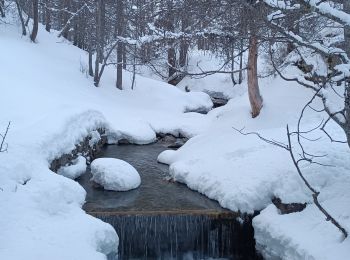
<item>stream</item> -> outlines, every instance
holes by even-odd
[[[168,166],[157,163],[157,156],[163,151],[167,149],[167,144],[160,142],[142,146],[130,145],[113,145],[105,146],[97,157],[106,157],[122,159],[134,166],[140,174],[142,183],[138,189],[125,192],[106,191],[97,186],[90,181],[91,175],[89,171],[76,180],[87,190],[86,204],[83,209],[88,213],[112,225],[116,230],[120,238],[118,256],[109,256],[110,259],[226,259],[261,259],[255,249],[254,233],[251,222],[251,216],[242,216],[223,208],[215,201],[211,200],[197,192],[191,190],[185,185],[174,182],[168,177]]]

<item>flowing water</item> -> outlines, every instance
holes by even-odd
[[[172,182],[168,175],[168,166],[157,163],[156,159],[159,153],[166,149],[166,144],[156,143],[143,146],[129,145],[119,145],[106,146],[99,155],[99,157],[108,157],[121,159],[127,161],[137,169],[141,176],[142,185],[137,189],[126,192],[120,192],[106,191],[96,186],[90,181],[91,175],[89,171],[77,180],[86,189],[87,193],[86,203],[83,208],[90,214],[95,216],[112,225],[116,230],[120,239],[118,259],[211,259],[215,258],[234,259],[260,259],[255,250],[255,244],[250,216],[241,216],[220,207],[218,203],[188,188],[183,184]]]

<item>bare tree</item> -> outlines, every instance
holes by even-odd
[[[37,36],[38,32],[39,20],[39,1],[37,0],[32,0],[33,19],[33,26],[32,31],[30,37],[31,41],[34,42],[36,41]]]
[[[0,14],[3,19],[5,16],[5,10],[4,9],[5,5],[4,4],[4,0],[0,0]]]
[[[123,54],[125,50],[123,41],[119,41],[117,45],[117,74],[116,87],[119,89],[123,89]],[[116,27],[118,37],[123,37],[124,33],[125,24],[124,14],[125,8],[124,4],[124,0],[117,0],[116,4],[117,6],[117,29]]]
[[[27,35],[27,32],[24,20],[23,15],[21,4],[18,0],[15,1],[17,9],[21,24],[22,28],[22,35],[25,36]]]
[[[257,71],[258,46],[258,42],[257,37],[253,34],[250,38],[249,53],[248,60],[247,81],[248,79],[248,89],[249,99],[251,107],[251,113],[253,118],[257,117],[260,113],[260,111],[263,105],[262,97],[261,97],[259,89]]]

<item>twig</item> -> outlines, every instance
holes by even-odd
[[[8,147],[7,143],[5,143],[5,140],[9,130],[11,122],[9,122],[6,129],[5,133],[2,135],[1,133],[0,136],[2,140],[1,141],[0,148],[0,152],[6,152]]]

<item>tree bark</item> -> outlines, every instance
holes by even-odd
[[[0,13],[2,18],[6,17],[5,16],[4,5],[4,0],[0,0]]]
[[[240,41],[240,58],[239,71],[240,69],[239,73],[239,77],[238,82],[240,85],[243,81],[243,53],[244,43],[242,38]]]
[[[91,46],[91,43],[89,43],[88,52],[88,58],[89,70],[89,74],[92,78],[94,76],[93,67],[93,54]]]
[[[23,16],[22,9],[18,1],[19,0],[16,0],[16,5],[18,12],[18,14],[20,19],[22,30],[22,35],[25,36],[27,35],[27,33],[24,20]]]
[[[345,26],[344,31],[345,46],[345,50],[349,58],[350,56],[350,26],[346,25],[348,26]],[[350,14],[350,2],[349,0],[345,0],[343,4],[343,9],[346,13]]]
[[[51,10],[49,8],[49,0],[45,0],[45,11],[46,9],[45,16],[45,30],[48,32],[50,32],[51,28]]]
[[[175,70],[176,64],[176,52],[174,48],[172,46],[172,41],[169,41],[168,54],[168,67],[169,65],[168,73],[168,77],[170,82],[172,77],[176,72],[176,68]]]
[[[96,50],[95,65],[94,80],[94,84],[97,88],[99,86],[100,78],[100,69],[99,69],[101,49],[101,14],[102,8],[101,10],[102,0],[98,0],[96,4],[97,4],[96,9]]]
[[[117,74],[116,87],[121,90],[123,89],[123,56],[124,46],[123,42],[119,41],[117,45]],[[124,0],[117,0],[117,36],[121,37],[122,35],[123,37],[124,29]]]
[[[179,64],[181,68],[185,67],[187,64],[187,57],[189,46],[188,40],[186,38],[182,38],[184,39],[181,39],[179,55]],[[187,29],[189,25],[189,18],[187,13],[185,12],[182,17],[181,22],[181,29],[183,33],[187,32]],[[185,2],[186,4],[186,1]]]
[[[32,42],[35,42],[38,32],[39,15],[39,11],[38,8],[39,8],[38,4],[38,0],[33,0],[33,27],[32,32],[30,38]]]
[[[251,109],[251,113],[253,118],[257,117],[260,113],[263,103],[262,96],[261,98],[258,82],[257,69],[258,47],[258,41],[256,36],[252,35],[250,38],[249,48],[248,65],[247,75],[248,81],[248,91]]]
[[[68,39],[70,26],[71,25],[67,26],[68,24],[69,16],[68,12],[63,12],[63,18],[62,16],[63,23],[62,27],[65,29],[62,32],[62,36],[67,39]],[[69,9],[70,4],[70,0],[63,0],[62,2],[63,6],[63,10],[64,9],[68,11],[69,11],[70,7]]]
[[[345,127],[345,131],[347,138],[347,142],[350,149],[350,82],[348,82],[348,85],[346,89],[345,98],[345,114],[346,118]]]

